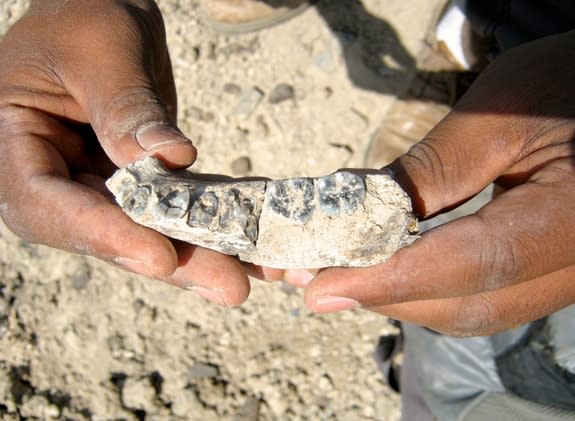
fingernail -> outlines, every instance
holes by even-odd
[[[355,300],[346,297],[328,296],[319,296],[321,297],[316,297],[313,303],[313,311],[320,313],[337,312],[355,308],[360,307],[360,303]]]
[[[303,269],[296,269],[287,271],[286,276],[286,281],[291,284],[300,287],[305,287],[311,282],[314,277],[314,275],[308,271]]]
[[[132,272],[147,276],[152,276],[150,270],[148,266],[144,261],[130,258],[122,257],[117,257],[113,259],[114,263]]]
[[[151,124],[146,126],[145,126],[138,129],[135,136],[138,143],[141,147],[147,151],[152,151],[176,144],[192,144],[192,141],[183,135],[180,131],[173,127],[163,124]]]
[[[229,307],[229,306],[224,299],[221,291],[215,290],[210,289],[198,286],[189,286],[184,289],[194,292],[199,295],[203,298],[209,301],[224,307]]]

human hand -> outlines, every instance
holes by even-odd
[[[412,199],[415,211],[425,218],[451,208],[477,193],[493,181],[508,189],[474,214],[455,220],[426,233],[414,244],[401,250],[386,262],[372,267],[355,269],[332,268],[321,271],[307,286],[305,300],[310,309],[320,312],[336,311],[359,306],[402,320],[429,327],[440,332],[460,336],[491,334],[544,316],[575,303],[575,181],[575,85],[572,80],[575,73],[575,31],[539,40],[509,51],[489,66],[449,115],[429,133],[427,137],[390,166]]]
[[[44,244],[75,253],[91,255],[140,274],[194,290],[204,297],[223,305],[237,305],[245,300],[250,290],[245,268],[234,258],[201,248],[172,242],[152,230],[136,225],[110,200],[103,181],[116,169],[145,156],[154,155],[173,168],[189,166],[195,160],[196,148],[176,127],[176,96],[161,13],[153,1],[87,0],[62,1],[38,0],[32,2],[28,13],[9,30],[0,45],[0,215],[10,229],[27,241]],[[253,273],[272,276],[277,272],[250,267]]]

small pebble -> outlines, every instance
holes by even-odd
[[[1,339],[5,336],[9,329],[9,320],[7,315],[0,314],[0,339]]]
[[[208,378],[215,378],[219,376],[219,368],[214,365],[202,363],[196,363],[189,371],[189,379]]]
[[[190,119],[201,121],[210,122],[214,120],[214,114],[211,112],[202,110],[201,108],[192,106],[186,111]]]
[[[293,87],[288,84],[282,83],[275,86],[269,95],[268,101],[272,104],[277,104],[284,101],[294,98],[294,94],[295,92]]]
[[[203,112],[202,111],[200,108],[191,106],[188,110],[188,115],[191,119],[196,120],[201,120]]]
[[[238,85],[234,83],[230,82],[231,83],[226,83],[223,88],[224,92],[231,95],[239,95],[241,92],[241,87]]]
[[[60,415],[60,410],[54,405],[50,403],[46,397],[39,395],[34,395],[31,397],[24,400],[19,409],[20,415],[25,419],[40,419],[45,420],[54,419],[58,419]]]
[[[90,267],[86,264],[81,264],[71,275],[72,287],[77,290],[83,289],[89,284],[91,277],[91,272]]]
[[[121,397],[123,405],[132,410],[143,410],[147,412],[152,412],[154,409],[154,403],[156,395],[154,388],[147,379],[143,379],[127,378],[122,388]]]
[[[234,421],[255,421],[259,420],[260,416],[259,417],[260,411],[260,400],[250,395],[246,400],[243,406],[234,418]]]
[[[250,158],[245,156],[243,156],[234,160],[231,165],[232,174],[236,176],[248,176],[252,169],[252,166]]]
[[[254,86],[242,92],[239,98],[237,103],[233,110],[233,114],[245,119],[249,117],[253,113],[260,103],[263,98],[264,94],[258,87]]]

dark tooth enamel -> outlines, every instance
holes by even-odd
[[[219,201],[216,195],[211,192],[205,192],[197,198],[190,209],[190,212],[188,218],[188,225],[193,226],[191,227],[198,226],[205,227],[209,226],[217,214]]]
[[[351,213],[361,205],[365,199],[365,186],[362,178],[358,175],[347,172],[338,172],[318,179],[316,185],[321,210],[327,215],[331,217],[336,217],[342,209],[346,213]]]
[[[270,181],[267,188],[266,195],[270,208],[276,213],[281,215],[286,218],[293,219],[299,223],[304,224],[309,221],[312,216],[314,209],[314,189],[313,180],[306,178],[296,178],[276,181]]]
[[[134,189],[131,195],[127,195],[124,200],[122,206],[128,211],[137,216],[144,214],[147,207],[151,192],[150,188],[146,186],[141,186]]]
[[[235,224],[239,224],[239,225],[250,240],[255,242],[257,238],[257,218],[254,214],[254,203],[250,198],[244,197],[240,191],[236,189],[231,189],[225,193],[224,201],[226,208],[220,218],[220,224],[223,229],[227,228]]]
[[[158,205],[159,209],[158,209],[160,216],[169,219],[178,219],[183,217],[187,213],[190,201],[190,191],[186,189],[184,190],[175,190],[169,192],[159,199]]]
[[[414,241],[417,221],[412,212],[409,197],[388,173],[378,172],[363,175],[344,171],[319,178],[300,177],[273,181],[251,180],[208,181],[187,171],[170,171],[156,158],[146,158],[118,171],[106,183],[125,212],[136,222],[153,229],[169,237],[237,257],[242,261],[266,267],[283,269],[300,268],[321,268],[335,266],[369,266],[382,262],[400,248]]]

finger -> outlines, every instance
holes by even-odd
[[[575,188],[575,181],[570,181],[565,172],[561,172],[562,182],[529,183],[515,188],[499,196],[476,214],[453,221],[428,232],[412,245],[399,251],[386,262],[372,267],[356,269],[328,269],[321,272],[307,288],[306,297],[309,306],[317,311],[333,311],[325,297],[344,297],[364,306],[372,306],[426,299],[436,299],[469,295],[502,288],[535,278],[575,263],[575,257],[571,245],[575,239],[575,230],[571,229],[570,210],[575,204],[575,200],[569,192]]]
[[[300,288],[305,288],[313,279],[315,274],[319,272],[318,270],[296,269],[285,270],[284,280],[291,285]]]
[[[255,264],[242,262],[242,266],[248,275],[257,279],[267,281],[278,281],[283,279],[284,270],[256,265]]]
[[[40,119],[38,112],[32,109],[13,105],[2,105],[0,108],[0,116],[1,120],[0,125],[2,129],[2,153],[9,154],[7,150],[19,142],[14,142],[14,138],[18,138],[23,134],[33,134],[51,144],[58,152],[71,170],[78,168],[86,168],[90,166],[89,160],[86,156],[83,139],[77,132],[63,123],[47,115],[43,115]]]
[[[208,249],[183,243],[177,241],[178,261],[178,266],[174,274],[164,280],[179,287],[193,291],[208,300],[221,306],[230,307],[241,305],[247,298],[251,289],[249,281],[241,263],[234,258]]]
[[[177,93],[173,74],[173,70],[170,58],[167,52],[167,45],[166,48],[166,53],[161,61],[160,65],[158,81],[158,90],[162,96],[162,100],[172,120],[173,121],[177,121],[178,109],[178,104]]]
[[[195,160],[196,151],[191,141],[181,133],[172,119],[169,111],[148,79],[142,74],[143,70],[125,64],[123,70],[116,69],[111,65],[109,70],[114,77],[108,77],[108,81],[98,80],[95,74],[89,85],[83,87],[83,91],[78,94],[80,100],[90,98],[83,106],[87,110],[91,124],[106,153],[117,166],[122,167],[129,163],[147,156],[156,156],[171,167],[189,166]],[[131,73],[135,79],[127,78]]]
[[[58,53],[58,61],[54,69],[61,84],[83,111],[107,154],[116,165],[122,167],[145,156],[153,155],[163,160],[168,166],[177,167],[189,166],[195,159],[196,151],[189,139],[184,136],[176,126],[175,115],[175,93],[165,38],[163,23],[156,7],[146,10],[135,7],[128,9],[120,7],[110,7],[106,9],[104,22],[101,7],[97,2],[83,6],[82,14],[88,13],[90,7],[94,7],[94,19],[87,19],[79,29],[74,21],[74,28],[67,33],[63,27],[59,40],[61,49]],[[59,18],[42,15],[37,19],[54,19]],[[69,19],[61,25],[70,25]],[[146,4],[153,7],[153,1]]]
[[[1,176],[4,185],[0,195],[0,214],[10,229],[29,242],[44,244],[79,254],[88,254],[120,265],[132,271],[154,278],[164,278],[173,273],[177,265],[177,257],[174,247],[167,239],[154,231],[135,224],[118,208],[103,196],[87,187],[69,180],[66,164],[51,144],[32,136],[23,136],[13,141],[3,141]]]
[[[557,55],[554,48],[572,41],[573,33],[565,36],[551,37],[522,46],[507,53],[488,67],[454,108],[452,112],[431,131],[422,142],[412,147],[409,152],[390,165],[400,182],[412,199],[416,213],[425,217],[454,206],[480,191],[491,182],[510,172],[524,180],[545,163],[546,156],[537,154],[537,162],[531,158],[530,167],[514,168],[515,164],[528,157],[544,143],[551,144],[556,141],[567,141],[573,138],[573,108],[568,105],[575,92],[573,85],[566,82],[575,63],[572,59],[572,47],[568,56]]]
[[[122,166],[148,155],[158,156],[170,167],[188,167],[195,159],[196,149],[175,125],[175,93],[161,16],[154,2],[142,2],[142,7],[124,8],[103,6],[98,2],[81,2],[56,11],[34,6],[26,17],[10,30],[1,45],[2,53],[1,79],[12,88],[2,91],[4,101],[64,118],[68,121],[92,124],[106,152],[117,166]],[[59,28],[48,34],[49,44],[43,36],[42,28]],[[34,89],[22,88],[23,83],[32,84]],[[27,75],[27,80],[23,82],[22,75]],[[82,25],[77,24],[78,19],[82,19]]]
[[[470,296],[438,300],[420,301],[375,307],[369,309],[396,319],[428,327],[442,333],[457,336],[470,336],[489,335],[536,320],[570,305],[575,302],[575,265],[557,272],[504,289]]]
[[[72,176],[72,180],[90,189],[99,193],[113,203],[115,199],[114,200],[114,196],[105,185],[106,179],[98,175],[92,173],[80,172],[82,173],[77,173]]]
[[[1,214],[7,225],[18,235],[29,242],[43,244],[78,254],[88,254],[124,267],[134,272],[153,278],[164,278],[174,272],[176,265],[176,254],[169,241],[154,231],[134,224],[118,207],[114,206],[102,196],[87,188],[62,178],[47,176],[37,176],[31,186],[22,193],[22,197],[9,205],[5,204]],[[23,206],[18,202],[33,200],[33,205]],[[53,201],[53,197],[58,197],[58,202]]]
[[[507,135],[496,127],[500,122],[504,128],[511,123],[511,116],[495,116],[478,112],[460,110],[456,108],[429,133],[421,142],[415,145],[404,155],[399,158],[390,165],[396,179],[411,197],[414,210],[420,216],[427,217],[442,210],[454,207],[476,194],[508,169],[519,153],[520,146],[513,142],[507,142]]]

